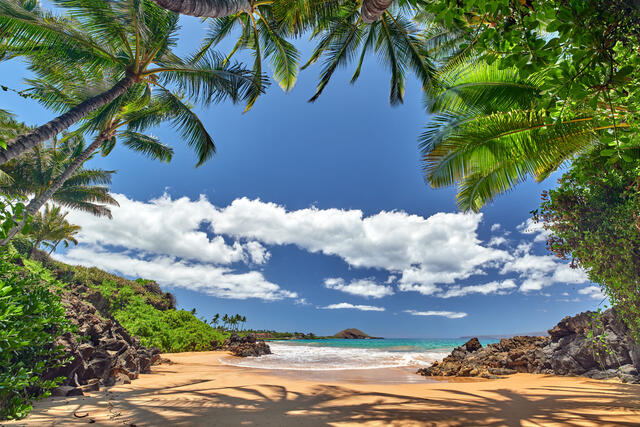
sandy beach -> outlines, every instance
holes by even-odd
[[[32,413],[24,420],[6,423],[6,425],[59,426],[80,424],[142,426],[318,426],[323,425],[462,426],[467,425],[516,426],[556,425],[560,426],[615,425],[637,426],[640,422],[640,386],[578,378],[520,374],[497,380],[437,381],[419,377],[422,381],[404,384],[393,380],[396,373],[401,379],[406,370],[381,370],[375,375],[362,371],[313,373],[268,371],[234,367],[221,364],[218,359],[228,356],[222,352],[165,354],[174,363],[155,366],[152,374],[142,375],[130,385],[117,386],[79,397],[49,398],[37,403]]]

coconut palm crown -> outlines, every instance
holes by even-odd
[[[592,149],[604,133],[623,130],[628,125],[624,122],[602,121],[587,109],[568,112],[562,117],[552,117],[543,105],[554,100],[541,96],[545,75],[532,75],[522,78],[514,68],[503,69],[472,58],[456,58],[440,70],[426,94],[427,112],[432,115],[420,140],[426,182],[433,187],[458,186],[457,203],[462,211],[477,211],[496,197],[530,177],[540,181],[578,154]]]
[[[54,5],[64,10],[65,15],[57,16],[39,7],[27,11],[19,0],[1,0],[0,5],[0,55],[5,59],[22,56],[29,60],[32,70],[38,73],[39,67],[57,67],[59,79],[67,80],[67,71],[80,70],[93,78],[107,70],[115,83],[109,87],[87,87],[84,100],[49,122],[9,142],[7,148],[0,150],[0,164],[7,161],[62,132],[94,111],[110,103],[137,85],[176,90],[193,101],[206,105],[226,99],[237,101],[254,97],[256,92],[264,90],[265,84],[257,85],[255,75],[237,64],[226,61],[214,52],[194,58],[181,58],[172,51],[177,41],[178,15],[160,7],[150,0],[135,1],[113,0],[53,0]],[[200,160],[204,161],[214,153],[213,146],[203,147]]]

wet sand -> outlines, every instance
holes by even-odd
[[[166,354],[175,364],[154,366],[152,374],[142,375],[130,385],[117,386],[79,397],[50,398],[36,403],[34,410],[26,419],[5,425],[56,426],[84,424],[131,426],[342,426],[350,425],[433,426],[458,426],[479,425],[502,426],[587,426],[591,425],[640,426],[640,386],[578,378],[520,374],[497,380],[442,381],[415,376],[409,378],[411,372],[400,368],[375,370],[345,371],[271,371],[242,368],[224,365],[218,361],[227,354],[221,352]]]

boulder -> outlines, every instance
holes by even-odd
[[[258,340],[253,333],[242,337],[236,334],[232,334],[228,340],[226,340],[221,349],[229,351],[234,355],[240,357],[254,357],[271,354],[270,347],[262,340]]]
[[[594,323],[594,313],[587,312],[563,319],[549,331],[549,337],[516,336],[482,348],[479,342],[476,338],[470,340],[462,346],[455,348],[452,353],[440,362],[434,362],[430,367],[419,369],[418,374],[430,376],[474,376],[488,378],[501,375],[509,375],[517,372],[565,375],[581,375],[596,379],[618,378],[624,382],[635,383],[640,382],[640,343],[636,342],[627,326],[620,319],[612,308],[601,314]]]

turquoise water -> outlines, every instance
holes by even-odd
[[[431,365],[434,361],[442,359],[448,355],[454,347],[464,344],[468,339],[370,339],[362,340],[340,339],[319,339],[317,340],[290,340],[270,341],[269,345],[273,354],[254,358],[250,357],[221,359],[223,363],[239,366],[264,369],[307,371],[322,371],[410,367],[414,369]],[[484,346],[497,340],[480,340]]]
[[[450,351],[454,348],[463,344],[468,341],[468,338],[443,339],[405,339],[395,338],[393,339],[329,339],[307,340],[279,340],[274,342],[285,344],[326,347],[347,348],[376,349],[391,351],[415,351],[417,352],[429,350],[446,350]],[[486,340],[479,340],[483,346],[488,344],[497,342],[499,340]]]

